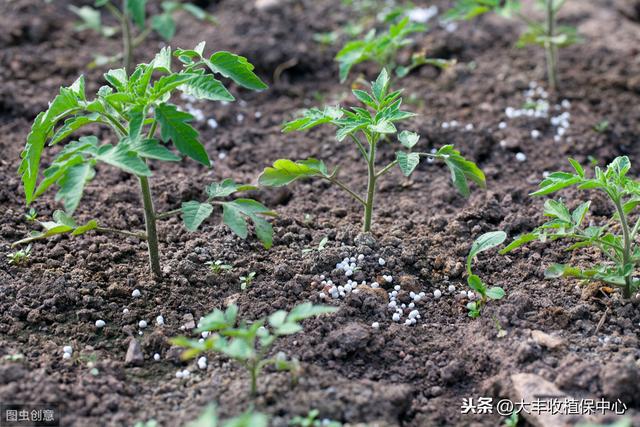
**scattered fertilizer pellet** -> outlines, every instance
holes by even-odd
[[[148,326],[146,321],[144,320],[140,320],[138,324],[139,328],[142,329],[146,328]]]
[[[104,322],[106,321],[100,320],[96,320],[95,325],[99,329],[104,327],[106,323]]]
[[[436,299],[438,299],[442,296],[442,292],[438,289],[434,290],[433,294]]]
[[[456,289],[454,285],[452,284],[451,283],[448,287],[448,291],[451,293],[455,292]]]
[[[73,349],[72,347],[67,345],[63,347],[63,352],[66,353],[71,354],[73,353]]]
[[[534,140],[535,139],[539,138],[541,134],[539,130],[535,129],[534,128],[531,132],[531,136]]]
[[[155,353],[153,357],[155,361],[159,361],[161,358],[160,354],[156,353]]]
[[[387,263],[386,262],[383,258],[379,258],[378,260],[378,264],[381,266],[383,266]]]
[[[161,326],[164,325],[164,319],[162,315],[158,315],[160,316],[157,316],[156,321],[157,325]]]
[[[197,364],[199,368],[199,369],[204,370],[207,368],[207,358],[203,356],[198,359]]]
[[[135,289],[132,293],[132,297],[137,298],[141,296],[141,292],[137,289]]]
[[[516,153],[515,157],[518,162],[524,162],[527,160],[527,156],[523,153],[521,152],[517,152],[519,153]]]
[[[128,308],[124,308],[123,310],[123,314],[125,314],[129,313],[129,309]]]
[[[505,122],[500,122],[498,126],[500,130],[501,129],[505,129],[507,127],[507,123]]]
[[[380,325],[379,322],[373,322],[371,326],[373,327],[371,328],[378,329],[379,329]]]
[[[65,353],[67,352],[63,353],[63,359],[66,360],[70,359],[72,356],[72,354],[70,353]]]

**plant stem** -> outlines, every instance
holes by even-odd
[[[153,204],[148,178],[144,176],[139,176],[139,178],[143,201],[147,238],[150,268],[152,274],[156,280],[160,280],[162,276],[159,259],[158,238],[156,226],[156,216]]]
[[[552,91],[556,92],[558,87],[557,76],[557,47],[553,41],[552,41],[555,36],[555,17],[554,0],[546,0],[546,20],[547,40],[545,43],[545,49],[547,70],[549,86]]]
[[[122,0],[122,17],[121,22],[122,26],[123,46],[123,65],[127,73],[127,74],[131,74],[132,70],[133,58],[133,44],[131,30],[131,24],[129,14],[127,10],[126,4],[126,0]]]
[[[134,237],[143,240],[148,240],[146,235],[143,231],[132,232],[125,230],[121,230],[108,227],[97,227],[96,230],[98,232],[119,234],[128,237]]]
[[[375,161],[377,137],[375,135],[371,137],[368,161],[368,181],[367,196],[365,206],[363,229],[364,232],[370,232],[371,227],[375,193],[376,182],[377,178],[375,168]]]
[[[365,200],[348,187],[343,183],[335,178],[331,177],[328,177],[324,179],[326,179],[330,182],[336,185],[345,191],[352,196],[355,200],[364,205],[366,204]]]
[[[257,393],[257,368],[256,366],[252,366],[250,367],[251,381],[251,396],[255,396]]]
[[[619,216],[623,234],[624,241],[623,260],[623,268],[624,268],[631,263],[631,235],[627,219],[619,197],[613,199]],[[625,276],[625,283],[626,285],[623,290],[623,295],[626,299],[631,297],[631,277],[633,273],[633,269],[631,273]]]

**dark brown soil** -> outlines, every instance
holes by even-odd
[[[420,143],[424,150],[451,143],[486,172],[489,187],[464,200],[451,189],[448,173],[441,165],[422,164],[409,181],[394,171],[381,185],[374,225],[375,244],[359,244],[360,209],[336,189],[316,181],[296,183],[287,189],[258,191],[253,195],[277,211],[274,247],[267,252],[254,240],[242,241],[213,218],[197,234],[186,233],[177,218],[161,223],[161,252],[167,280],[156,284],[148,278],[145,244],[112,236],[59,237],[36,245],[26,267],[7,264],[10,243],[26,235],[32,226],[23,219],[24,201],[16,169],[31,121],[63,85],[86,73],[90,91],[100,87],[102,70],[85,71],[93,53],[116,53],[120,42],[73,31],[73,17],[65,1],[13,0],[0,4],[0,204],[0,356],[23,354],[22,362],[0,361],[0,402],[58,402],[65,426],[128,425],[154,417],[163,426],[176,426],[196,417],[205,404],[216,402],[224,416],[236,415],[254,403],[278,427],[316,407],[324,417],[343,422],[385,426],[498,426],[499,415],[461,415],[462,398],[511,397],[510,375],[521,372],[539,374],[572,396],[624,400],[636,425],[640,425],[638,306],[594,287],[579,287],[571,280],[545,281],[542,272],[552,262],[586,263],[599,257],[595,252],[565,253],[560,246],[533,244],[508,256],[481,255],[477,273],[507,291],[505,300],[488,306],[480,320],[467,318],[464,300],[446,291],[450,284],[466,290],[463,263],[472,241],[483,232],[502,228],[512,237],[540,224],[543,200],[527,197],[545,172],[565,168],[568,155],[586,164],[594,157],[601,165],[623,153],[640,160],[640,31],[636,10],[624,1],[570,1],[563,19],[577,26],[585,42],[561,52],[562,97],[571,102],[571,128],[558,143],[548,120],[525,118],[506,120],[505,107],[522,107],[530,80],[542,81],[545,66],[541,50],[512,48],[517,25],[497,18],[482,18],[451,33],[434,23],[432,31],[417,40],[435,56],[455,58],[458,65],[442,73],[424,67],[403,80],[408,107],[420,114],[410,125],[424,136]],[[365,185],[364,170],[351,146],[336,143],[329,129],[282,136],[279,126],[303,107],[349,99],[347,87],[338,84],[334,47],[320,48],[312,39],[315,32],[332,30],[354,16],[339,0],[283,1],[272,9],[256,10],[252,1],[211,1],[207,8],[221,23],[216,27],[183,19],[172,46],[190,47],[205,39],[209,49],[228,50],[247,56],[271,87],[257,95],[234,89],[242,101],[228,105],[198,103],[206,118],[215,117],[217,130],[198,122],[202,140],[216,164],[209,171],[187,160],[177,165],[154,165],[153,190],[160,210],[175,208],[184,199],[197,197],[208,181],[227,177],[251,183],[265,166],[280,157],[305,158],[312,155],[342,166],[342,174],[359,189]],[[415,327],[392,322],[385,294],[361,292],[335,302],[339,313],[305,322],[305,331],[277,343],[274,349],[301,359],[303,371],[295,384],[283,373],[266,371],[259,381],[259,396],[253,403],[247,396],[247,374],[226,358],[210,354],[207,371],[179,361],[166,339],[182,333],[180,326],[236,299],[243,318],[252,319],[307,301],[320,302],[317,284],[321,273],[339,279],[334,264],[362,252],[366,256],[361,273],[366,280],[388,273],[428,295],[417,305],[423,316]],[[96,217],[109,226],[138,229],[144,225],[135,179],[102,166],[77,212],[80,220]],[[145,362],[139,367],[125,367],[125,353],[132,337],[141,341]],[[563,345],[554,351],[541,346],[530,335],[534,329],[562,338]],[[592,219],[598,221],[611,212],[606,200],[593,193]],[[236,266],[233,272],[215,276],[204,263],[218,258]],[[45,219],[58,207],[51,192],[34,205]],[[138,61],[150,60],[160,42],[152,39],[138,51]],[[239,276],[255,270],[256,282],[245,292],[239,292]],[[323,252],[301,252],[327,236],[330,240]],[[605,119],[611,123],[605,133],[596,133],[592,126]],[[73,360],[62,360],[62,347],[73,345]],[[177,369],[191,369],[189,380],[175,378]],[[575,191],[562,193],[572,206],[578,203]],[[442,129],[441,122],[460,121],[459,128]],[[392,159],[394,147],[384,146],[382,158]],[[371,79],[376,71],[365,66],[357,69]],[[107,326],[98,332],[93,324],[101,318]],[[138,320],[150,323],[140,336]],[[515,161],[518,151],[526,154],[526,162]],[[164,327],[154,323],[157,315],[165,317]],[[498,339],[496,323],[508,334]],[[542,133],[537,140],[530,136],[534,127]],[[433,298],[435,288],[444,291],[441,299]],[[133,289],[140,289],[142,298],[131,298]]]

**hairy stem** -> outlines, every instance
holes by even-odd
[[[326,179],[330,182],[336,185],[352,196],[355,200],[364,205],[366,204],[365,200],[348,187],[343,183],[337,179],[333,177],[327,177],[324,179]]]
[[[556,92],[558,87],[557,66],[557,46],[551,41],[555,36],[555,18],[556,20],[554,5],[554,0],[546,0],[546,21],[547,39],[545,46],[546,62],[549,86],[552,91]]]
[[[613,200],[617,210],[622,228],[624,242],[623,259],[623,267],[631,263],[631,234],[626,215],[619,197],[617,197]],[[623,296],[626,298],[630,298],[631,294],[631,284],[633,269],[629,274],[625,276],[625,287],[623,290]]]
[[[160,280],[162,277],[160,266],[159,257],[158,238],[156,226],[156,216],[153,204],[149,182],[147,177],[139,176],[139,180],[142,194],[144,210],[147,238],[150,268],[152,274],[156,280]]]
[[[368,160],[368,179],[367,196],[365,204],[365,208],[363,226],[363,232],[370,232],[372,220],[372,215],[374,203],[375,192],[377,176],[376,177],[375,165],[376,147],[377,139],[374,134],[371,139]]]

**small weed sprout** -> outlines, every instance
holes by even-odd
[[[527,26],[526,32],[522,33],[516,43],[517,48],[532,45],[541,46],[545,52],[545,58],[549,88],[556,92],[559,86],[558,71],[558,49],[570,46],[578,42],[579,39],[576,28],[558,25],[558,13],[567,0],[537,0],[537,5],[543,10],[545,17],[543,21],[535,21],[519,12],[521,8],[521,2],[517,0],[458,0],[454,7],[448,11],[446,18],[451,20],[462,19],[469,20],[488,12],[495,12],[505,17],[518,16]]]
[[[265,169],[259,179],[259,183],[266,186],[284,186],[300,178],[317,177],[337,185],[364,207],[363,232],[369,232],[371,228],[376,186],[379,179],[397,165],[404,176],[410,176],[424,157],[442,160],[449,167],[454,185],[463,196],[467,197],[470,193],[468,179],[483,187],[486,181],[483,172],[472,162],[466,160],[452,145],[445,145],[434,153],[412,152],[420,137],[417,133],[406,131],[398,132],[395,123],[414,117],[413,113],[400,110],[401,102],[400,91],[389,92],[389,75],[384,69],[371,86],[371,93],[361,90],[353,90],[353,94],[366,108],[356,107],[348,108],[326,107],[322,110],[317,108],[310,109],[300,118],[285,124],[283,132],[305,131],[323,124],[330,124],[337,128],[336,138],[340,143],[346,139],[352,142],[367,164],[368,182],[366,196],[361,196],[338,178],[338,167],[330,172],[323,161],[312,158],[300,161],[281,159],[274,162],[273,166]],[[408,151],[397,151],[395,160],[380,168],[376,165],[378,145],[396,135],[398,142]]]
[[[307,415],[303,417],[301,416],[296,416],[292,418],[289,422],[289,426],[294,427],[341,427],[342,423],[334,421],[327,419],[317,419],[321,411],[314,409],[309,411]]]
[[[220,273],[233,270],[233,266],[229,264],[225,264],[222,260],[218,260],[214,261],[210,261],[206,263],[206,264],[215,275],[220,274]]]
[[[123,66],[128,73],[132,72],[134,50],[145,41],[150,34],[154,31],[162,37],[165,41],[170,42],[174,36],[176,29],[175,14],[181,11],[187,12],[197,19],[216,23],[215,19],[198,6],[189,2],[175,1],[165,1],[161,3],[162,12],[151,16],[147,16],[147,0],[123,0],[119,8],[111,0],[96,0],[94,6],[69,6],[70,10],[76,14],[81,20],[76,26],[77,31],[91,30],[107,38],[114,36],[120,31],[122,39],[123,51],[113,56],[109,57],[98,55],[90,67],[100,66],[122,60]],[[120,29],[103,25],[100,9],[105,9],[120,23]],[[133,34],[137,28],[138,34]]]
[[[37,212],[34,208],[30,208],[25,215],[25,219],[30,222],[33,222],[37,220]]]
[[[240,276],[240,284],[241,290],[245,290],[252,285],[256,275],[256,272],[251,272],[244,276]]]
[[[602,120],[593,126],[594,131],[601,134],[606,132],[609,128],[610,124],[608,120]]]
[[[269,357],[269,350],[277,338],[297,333],[303,330],[300,324],[302,320],[322,314],[336,312],[336,308],[330,306],[314,305],[310,303],[304,303],[293,308],[290,312],[279,310],[269,316],[250,323],[238,319],[238,307],[234,305],[229,306],[224,312],[217,309],[205,317],[200,323],[200,327],[194,331],[200,334],[204,332],[210,333],[203,342],[182,337],[172,338],[171,343],[188,349],[182,355],[183,359],[192,359],[207,351],[213,351],[222,353],[233,359],[247,370],[251,378],[250,387],[251,395],[255,395],[257,391],[257,380],[262,370],[267,366],[271,365],[277,369],[290,371],[297,368],[296,360],[289,360],[281,355]]]
[[[505,294],[504,290],[499,287],[494,287],[488,288],[478,275],[474,274],[472,270],[473,259],[480,253],[495,247],[503,243],[506,238],[506,234],[502,231],[496,231],[483,234],[475,240],[469,253],[466,262],[467,280],[469,287],[480,295],[480,300],[469,302],[467,306],[470,317],[475,318],[479,317],[483,308],[486,304],[488,300],[499,300],[503,298]]]
[[[26,248],[7,254],[8,263],[11,265],[22,265],[26,264],[29,260],[31,253],[31,245],[28,245]]]
[[[640,245],[635,241],[640,227],[640,218],[631,226],[631,214],[640,203],[640,182],[626,176],[632,166],[627,155],[615,158],[604,171],[596,165],[594,177],[587,177],[583,168],[576,160],[568,159],[575,172],[554,172],[541,182],[538,190],[530,195],[537,196],[544,196],[569,187],[576,187],[580,190],[599,190],[607,195],[615,209],[615,213],[605,225],[584,225],[584,220],[590,206],[590,201],[583,202],[573,210],[569,209],[562,200],[546,200],[543,214],[551,220],[531,232],[517,237],[513,242],[503,249],[501,253],[507,253],[529,242],[536,240],[543,241],[565,239],[573,242],[566,250],[574,250],[586,247],[595,247],[607,258],[608,263],[583,269],[568,265],[554,264],[545,271],[546,278],[572,277],[588,281],[599,281],[621,289],[625,298],[629,298],[639,288],[640,280],[634,276],[634,271],[640,263]]]
[[[175,54],[183,64],[182,71],[171,71],[171,48],[163,48],[149,64],[140,64],[130,76],[124,69],[111,70],[104,75],[109,85],[100,88],[95,99],[86,99],[85,82],[82,76],[69,87],[63,87],[48,109],[37,116],[29,133],[19,169],[28,206],[55,183],[59,188],[55,199],[62,202],[66,212],[56,211],[53,222],[39,222],[45,230],[13,244],[22,244],[60,234],[80,235],[89,231],[110,232],[146,240],[148,245],[150,268],[156,279],[161,277],[156,221],[180,214],[188,231],[195,231],[212,213],[215,206],[223,208],[222,221],[243,239],[248,235],[247,219],[254,223],[257,236],[268,249],[272,243],[272,226],[264,217],[276,215],[258,202],[244,197],[225,202],[226,198],[239,191],[254,190],[254,186],[240,185],[229,179],[207,186],[205,201],[186,201],[180,208],[161,213],[155,211],[149,179],[152,174],[147,162],[153,160],[176,162],[186,156],[208,167],[210,160],[204,147],[198,140],[198,132],[190,125],[193,115],[180,111],[170,100],[172,92],[178,90],[200,99],[215,101],[231,101],[235,99],[213,74],[220,74],[249,89],[261,90],[267,87],[253,72],[253,66],[243,57],[223,51],[204,57],[204,41],[192,50],[177,50]],[[87,183],[94,179],[98,162],[115,167],[136,177],[140,185],[146,231],[118,230],[100,226],[95,219],[79,226],[71,216],[78,206]],[[90,123],[110,128],[117,138],[118,144],[101,144],[97,136],[85,136],[65,145],[40,179],[39,175],[42,152],[45,146],[57,144]],[[172,142],[179,154],[175,154],[164,143]],[[157,80],[152,79],[153,74],[162,74]]]
[[[512,412],[510,416],[506,417],[503,421],[502,427],[517,427],[519,422],[519,417],[518,412],[514,411],[515,412]]]
[[[411,55],[411,62],[405,65],[397,64],[399,50],[415,43],[409,36],[416,33],[426,32],[427,28],[424,24],[410,22],[410,18],[406,17],[400,21],[391,25],[387,32],[379,34],[373,29],[361,40],[350,41],[338,52],[335,59],[339,64],[339,76],[341,84],[346,81],[352,67],[362,62],[371,61],[377,63],[380,68],[388,70],[400,78],[406,76],[412,69],[425,64],[429,64],[442,68],[448,65],[449,61],[438,59],[427,58],[424,52],[417,52]]]
[[[269,421],[266,415],[249,410],[238,416],[225,421],[221,421],[218,416],[216,407],[213,405],[208,405],[199,417],[195,420],[189,423],[187,423],[185,427],[267,427]]]
[[[316,247],[310,247],[302,249],[302,253],[309,253],[315,251],[322,252],[325,248],[325,247],[328,242],[328,238],[326,235],[319,243]]]

